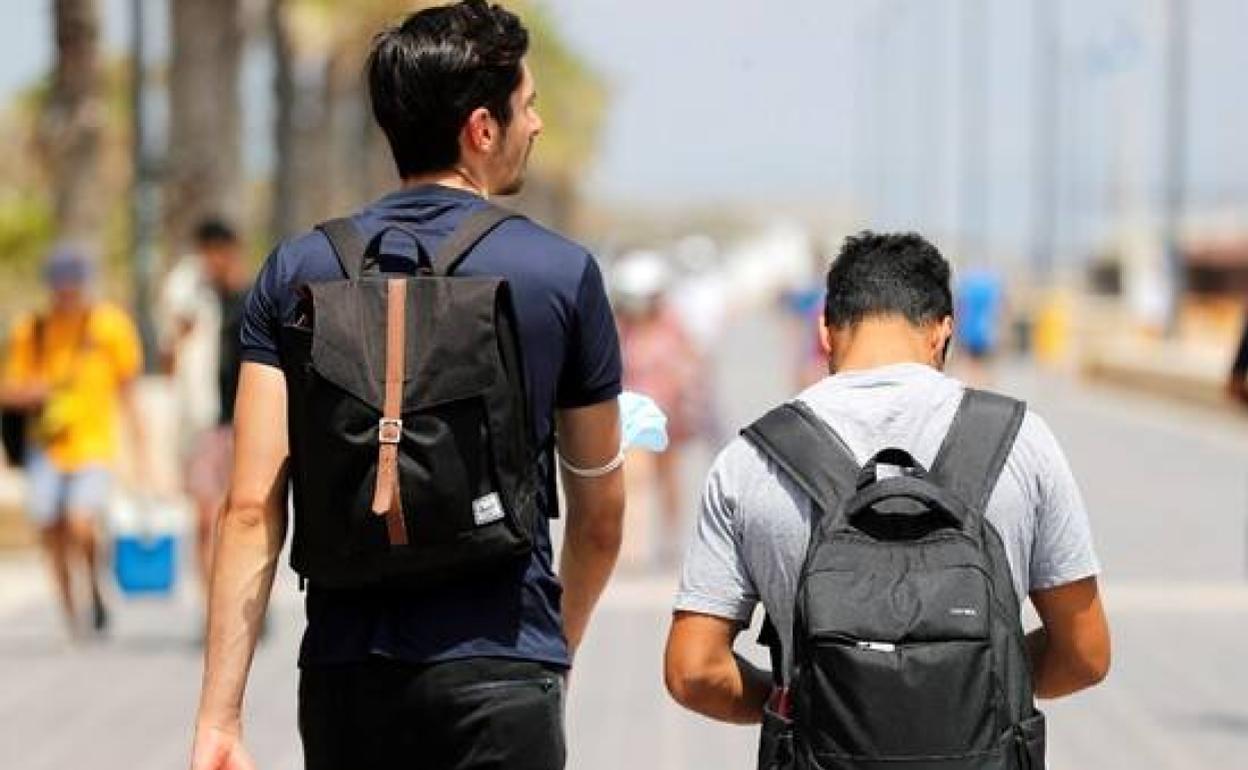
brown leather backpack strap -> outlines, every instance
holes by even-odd
[[[378,432],[379,447],[378,464],[372,509],[375,514],[385,516],[390,545],[407,545],[408,539],[403,516],[399,468],[399,447],[402,437],[402,402],[405,371],[406,279],[388,279],[387,286],[386,365],[383,410]]]

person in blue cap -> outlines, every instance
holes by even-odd
[[[119,414],[128,416],[137,448],[144,445],[143,430],[132,401],[133,384],[142,367],[141,345],[133,322],[121,307],[93,298],[94,263],[85,250],[72,244],[56,248],[44,264],[43,277],[51,295],[47,309],[19,318],[12,331],[0,384],[0,406],[26,414],[27,431],[21,460],[27,474],[27,512],[38,528],[71,637],[81,635],[83,620],[77,609],[84,581],[90,603],[89,625],[97,634],[107,630],[108,613],[100,586],[97,521],[107,505],[118,447]]]

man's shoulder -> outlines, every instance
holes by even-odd
[[[556,273],[576,277],[578,281],[587,265],[592,259],[590,252],[586,247],[570,238],[527,217],[522,216],[505,222],[498,227],[493,241],[513,256],[522,269],[530,269],[542,274]]]
[[[771,490],[781,488],[787,491],[791,486],[782,472],[766,455],[744,436],[738,435],[724,446],[714,460],[708,474],[708,483],[716,492],[724,497],[739,500],[761,490]]]
[[[314,228],[287,238],[278,243],[270,255],[264,271],[265,275],[259,287],[268,292],[294,291],[301,284],[329,280],[342,277],[340,265],[329,240],[321,230]]]
[[[1039,472],[1050,466],[1054,459],[1062,456],[1061,446],[1044,418],[1028,405],[1016,438],[1010,459],[1019,463],[1022,469],[1031,472]]]
[[[279,243],[274,252],[275,257],[284,264],[291,268],[309,261],[321,261],[328,260],[337,263],[331,243],[323,231],[317,226],[290,237]]]

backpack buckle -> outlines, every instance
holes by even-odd
[[[383,444],[391,444],[398,445],[401,441],[403,424],[401,419],[391,418],[383,418],[379,420],[379,442]]]

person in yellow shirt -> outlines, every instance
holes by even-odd
[[[143,432],[133,405],[132,386],[142,366],[141,346],[134,324],[122,308],[91,298],[93,266],[89,256],[69,246],[54,251],[44,265],[44,277],[52,296],[48,310],[18,320],[12,332],[0,385],[0,406],[28,413],[28,434],[23,462],[27,475],[27,510],[40,533],[72,637],[77,635],[80,627],[75,606],[74,573],[85,573],[90,591],[92,629],[102,633],[108,625],[108,614],[100,589],[97,522],[107,505],[118,446],[119,413],[127,415],[137,445],[143,445]]]

